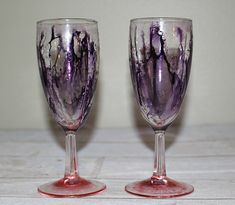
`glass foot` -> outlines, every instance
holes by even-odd
[[[146,180],[136,182],[126,185],[125,190],[130,193],[133,194],[146,197],[163,198],[168,198],[180,196],[185,195],[190,193],[194,190],[193,186],[190,185],[185,183],[179,182],[176,181],[167,177],[165,177],[160,179],[156,179],[150,178]]]
[[[89,181],[85,179],[79,177],[75,179],[70,179],[64,178],[60,180],[51,183],[47,183],[38,187],[38,192],[44,195],[46,195],[52,197],[81,197],[95,194],[105,189],[106,188],[105,184],[102,183],[97,181],[89,180]]]

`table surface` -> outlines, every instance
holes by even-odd
[[[153,153],[154,141],[153,132],[149,129],[116,129],[84,129],[79,132],[77,138],[79,166],[80,175],[90,179],[95,179],[104,182],[107,186],[106,190],[96,195],[82,198],[48,198],[37,193],[37,188],[40,184],[57,179],[63,176],[65,151],[64,146],[64,137],[62,131],[58,130],[45,131],[35,130],[26,131],[22,130],[8,131],[0,131],[0,205],[24,205],[28,204],[33,205],[63,205],[68,204],[73,205],[81,203],[84,205],[91,204],[113,205],[118,204],[134,205],[138,204],[191,205],[216,205],[220,204],[227,205],[235,205],[235,126],[223,125],[225,126],[214,126],[196,126],[180,128],[170,128],[166,136],[166,163],[168,176],[192,184],[196,190],[191,194],[181,197],[169,199],[153,199],[140,197],[128,194],[124,190],[125,185],[133,181],[147,178],[151,175],[153,163]]]

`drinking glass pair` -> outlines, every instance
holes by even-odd
[[[193,191],[193,186],[170,179],[166,176],[165,159],[165,131],[175,118],[178,113],[184,97],[188,82],[190,72],[192,55],[192,20],[181,18],[139,18],[131,20],[130,25],[129,53],[130,61],[130,67],[132,82],[136,98],[142,114],[145,119],[153,129],[155,133],[155,146],[154,169],[152,177],[146,180],[140,181],[129,184],[124,188],[127,192],[141,196],[163,198],[185,195]],[[60,180],[42,185],[37,189],[40,193],[55,197],[79,197],[94,194],[103,190],[106,188],[105,184],[96,181],[83,179],[79,176],[77,168],[77,161],[75,133],[84,123],[90,110],[96,86],[98,76],[99,58],[99,45],[98,26],[96,21],[87,19],[50,19],[37,22],[37,54],[41,81],[48,104],[53,117],[56,121],[64,130],[66,134],[66,164],[64,177]]]

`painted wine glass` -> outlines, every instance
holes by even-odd
[[[128,184],[125,188],[127,192],[138,195],[147,197],[166,198],[184,195],[193,192],[194,188],[190,185],[185,183],[176,181],[166,176],[165,159],[165,132],[167,128],[173,121],[179,112],[186,90],[189,78],[191,66],[193,40],[192,31],[192,22],[190,19],[178,18],[140,18],[131,20],[130,25],[130,36],[129,47],[130,67],[132,82],[136,98],[142,114],[144,118],[153,129],[155,134],[154,170],[152,176],[148,179]]]
[[[84,179],[79,176],[77,166],[76,139],[76,132],[84,123],[90,110],[94,93],[96,88],[98,74],[99,58],[99,49],[98,26],[97,21],[86,19],[50,19],[37,22],[37,53],[40,75],[43,88],[51,113],[56,122],[62,127],[65,132],[66,138],[65,140],[66,146],[65,173],[63,178],[57,181],[41,185],[38,189],[39,192],[53,197],[79,197],[94,194],[105,189],[105,185],[100,182]]]

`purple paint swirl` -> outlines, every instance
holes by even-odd
[[[136,26],[133,30],[130,41],[130,60],[132,81],[137,99],[144,117],[150,124],[150,125],[156,129],[165,129],[174,119],[178,113],[183,100],[188,82],[190,72],[192,55],[192,33],[188,33],[179,27],[174,28],[174,36],[168,39],[167,33],[160,29],[159,24],[152,24],[148,29],[140,31],[141,29]],[[168,40],[169,41],[169,48],[168,45]],[[170,45],[170,44],[174,44],[174,46]]]
[[[96,45],[86,30],[66,30],[62,32],[58,29],[57,32],[55,26],[51,26],[51,32],[45,32],[42,29],[40,37],[37,42],[37,51],[40,75],[47,101],[55,119],[64,129],[73,130],[77,130],[84,122],[89,112],[92,100],[96,85],[98,72],[98,53]]]

